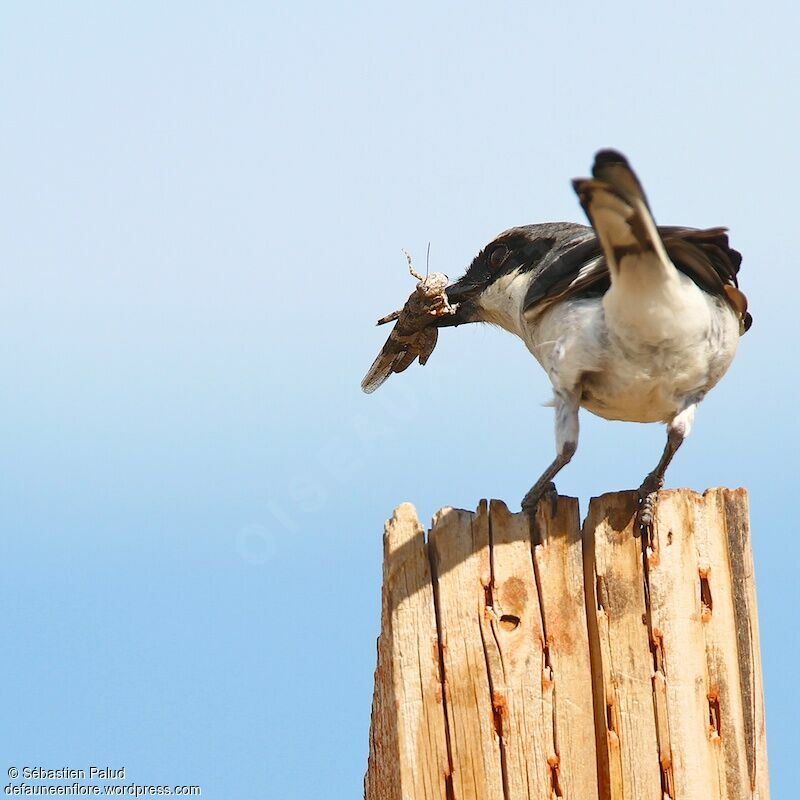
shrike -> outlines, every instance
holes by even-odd
[[[744,294],[738,289],[737,276],[742,256],[729,246],[725,228],[657,227],[639,181],[622,154],[605,149],[596,155],[591,177],[572,182],[592,227],[571,223],[545,223],[512,228],[499,235],[479,253],[463,276],[445,290],[456,313],[437,319],[437,328],[474,322],[491,322],[520,337],[547,373],[554,389],[556,458],[522,499],[522,509],[533,512],[542,496],[554,492],[553,478],[571,459],[577,450],[580,407],[608,420],[667,423],[667,442],[659,462],[640,485],[640,524],[651,525],[655,501],[669,463],[691,429],[697,405],[725,374],[736,352],[739,338],[752,324]]]

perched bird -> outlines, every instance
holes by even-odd
[[[729,246],[725,228],[657,227],[639,181],[623,155],[610,149],[597,152],[591,177],[572,182],[592,227],[571,223],[545,223],[512,228],[499,235],[479,253],[463,276],[445,290],[449,301],[456,306],[455,313],[436,320],[437,328],[474,322],[492,322],[520,337],[547,373],[554,389],[556,457],[522,500],[522,509],[533,512],[542,496],[556,492],[552,480],[577,452],[580,407],[609,420],[667,423],[667,442],[659,462],[640,485],[640,524],[651,526],[657,492],[663,485],[666,468],[691,429],[697,405],[726,372],[736,352],[739,338],[752,324],[746,301],[736,282],[742,255]]]

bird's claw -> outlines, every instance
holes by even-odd
[[[657,492],[651,492],[641,498],[638,516],[638,524],[640,529],[648,533],[652,528],[655,510],[655,506],[657,499]]]
[[[549,481],[541,485],[538,484],[531,488],[522,500],[521,505],[523,512],[533,515],[536,513],[540,501],[549,500],[551,511],[551,516],[555,517],[557,513],[558,499],[558,494],[555,485],[553,481]]]
[[[655,508],[658,496],[658,491],[663,487],[663,479],[658,476],[651,473],[645,479],[638,490],[640,503],[637,520],[639,529],[648,533],[652,530],[655,513]]]

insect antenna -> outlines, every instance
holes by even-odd
[[[427,280],[429,274],[430,252],[431,246],[431,242],[429,241],[427,246],[426,261],[426,274],[425,279]]]

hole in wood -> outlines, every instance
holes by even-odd
[[[563,798],[563,792],[560,784],[559,765],[559,760],[558,756],[556,756],[547,760],[551,771],[551,784],[553,795],[557,798]]]
[[[508,714],[508,711],[505,698],[499,692],[492,692],[492,702],[493,720],[495,731],[498,737],[502,740],[503,734],[503,717]]]
[[[703,621],[707,621],[711,616],[713,609],[713,601],[707,572],[701,570],[700,575],[700,588],[701,610],[701,617]]]
[[[493,608],[493,594],[491,584],[488,584],[483,586],[484,592],[485,604],[486,608],[491,609]]]
[[[719,698],[715,693],[708,696],[709,712],[709,725],[711,736],[721,736],[721,712]]]
[[[607,719],[607,727],[609,731],[615,732],[616,728],[614,720],[614,711],[612,703],[606,703]]]
[[[505,614],[500,617],[500,627],[507,631],[513,631],[517,629],[520,623],[520,618],[517,616],[509,614]]]
[[[597,611],[603,610],[606,602],[604,582],[603,577],[597,574],[595,581],[595,588],[597,604]]]

